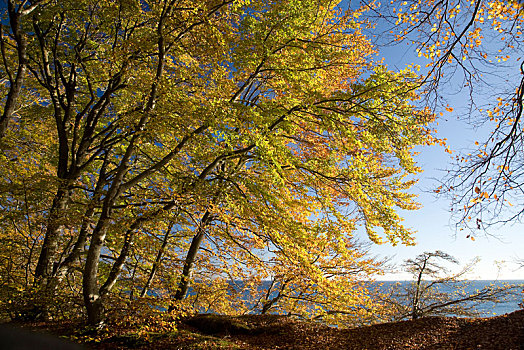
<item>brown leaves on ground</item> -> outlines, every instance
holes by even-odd
[[[415,320],[381,324],[350,329],[340,329],[323,326],[317,324],[298,321],[288,317],[274,317],[270,319],[258,316],[252,316],[244,318],[253,325],[260,321],[260,327],[268,330],[259,334],[230,334],[230,339],[235,341],[245,349],[353,349],[357,350],[370,349],[471,349],[520,349],[524,341],[524,309],[507,315],[489,318],[478,318],[474,319],[450,317],[432,317]],[[256,330],[259,328],[251,326]]]
[[[201,315],[185,320],[179,327],[179,331],[166,334],[152,334],[145,339],[131,335],[115,336],[105,339],[98,343],[89,342],[88,347],[95,349],[224,349],[251,349],[255,350],[284,349],[334,349],[375,350],[418,349],[422,350],[443,349],[486,349],[517,350],[524,349],[524,309],[509,314],[490,318],[429,317],[411,321],[405,321],[348,329],[333,328],[315,323],[300,321],[292,317],[271,315],[258,315],[235,317],[212,315]],[[65,334],[59,330],[46,328],[57,334]]]

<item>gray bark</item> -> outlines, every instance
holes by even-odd
[[[61,215],[66,208],[69,199],[68,190],[65,188],[59,188],[55,196],[50,212],[46,232],[36,268],[35,271],[35,279],[38,283],[45,282],[53,273],[53,267],[58,248],[58,240],[62,229],[62,225],[60,222]]]

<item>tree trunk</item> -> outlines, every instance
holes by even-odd
[[[168,242],[169,238],[169,236],[174,225],[172,221],[168,227],[166,231],[163,239],[162,244],[158,252],[154,262],[147,280],[141,292],[140,297],[144,297],[149,289],[153,279],[155,277],[156,273],[157,270],[160,265],[162,258],[164,252]]]
[[[68,190],[64,187],[58,188],[58,190],[53,201],[50,211],[47,228],[35,272],[35,280],[37,284],[46,283],[49,276],[53,274],[55,267],[55,258],[58,248],[58,240],[61,234],[62,226],[59,222],[63,212],[67,207],[67,203],[69,199]]]
[[[92,234],[83,274],[83,293],[84,301],[88,315],[88,324],[97,328],[102,325],[104,313],[101,296],[111,289],[126,258],[132,238],[132,236],[125,242],[121,255],[112,270],[109,278],[103,286],[103,293],[101,293],[98,283],[98,272],[101,252],[104,245],[107,232],[108,225],[115,201],[121,194],[123,179],[129,168],[129,162],[134,152],[135,147],[139,134],[135,133],[132,138],[118,167],[117,167],[115,176],[104,200],[100,216],[97,224]],[[148,120],[148,116],[142,116],[136,130],[142,130]],[[142,219],[138,219],[133,225],[133,230],[138,227]],[[129,229],[127,233],[134,234]]]
[[[86,293],[84,293],[84,302],[86,309],[88,317],[88,324],[96,329],[100,329],[104,324],[103,320],[104,312],[104,308],[103,304],[102,299],[99,295],[91,295],[86,298]],[[96,277],[95,280],[96,282]]]
[[[419,308],[420,290],[422,281],[422,277],[425,271],[427,263],[427,258],[425,258],[423,262],[423,264],[419,272],[416,284],[416,288],[412,307],[412,313],[411,315],[413,320],[418,319],[419,315]]]
[[[9,75],[10,85],[9,90],[5,104],[3,113],[0,117],[0,140],[5,136],[10,120],[15,111],[26,73],[27,67],[27,56],[26,52],[27,46],[27,42],[21,30],[21,7],[17,13],[15,8],[14,1],[8,1],[7,5],[8,9],[10,26],[17,45],[18,65],[16,75],[13,82],[10,72]],[[2,49],[2,54],[4,50],[3,37],[0,37]],[[9,72],[9,66],[4,68]],[[1,30],[0,31],[0,36],[4,36]]]
[[[97,277],[99,264],[99,259],[107,231],[107,226],[108,216],[107,214],[99,219],[97,226],[94,230],[87,256],[83,276],[83,297],[88,317],[88,324],[98,329],[102,324],[104,312],[101,297],[98,286],[98,281]]]
[[[178,301],[182,300],[185,298],[190,285],[194,262],[199,249],[204,237],[204,230],[205,226],[211,222],[212,216],[209,211],[206,211],[197,230],[197,232],[193,238],[185,260],[182,275],[174,299]],[[168,311],[172,311],[175,306],[170,306]]]
[[[277,295],[275,297],[271,298],[270,297],[272,291],[273,285],[274,287],[277,282],[276,277],[273,281],[266,294],[266,300],[263,304],[261,309],[260,314],[266,314],[271,308],[271,307],[284,297],[284,291],[287,285],[291,280],[292,279],[287,279],[282,281]]]

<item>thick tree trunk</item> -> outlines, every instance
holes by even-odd
[[[69,199],[69,191],[65,188],[59,188],[56,194],[51,207],[46,232],[36,268],[35,271],[35,281],[39,284],[45,283],[49,276],[53,275],[55,268],[55,259],[58,248],[58,242],[62,228],[60,221],[63,211],[67,208],[67,204]]]
[[[87,256],[83,274],[83,297],[88,317],[88,324],[96,328],[100,327],[102,324],[104,314],[104,310],[101,296],[99,291],[97,274],[98,275],[99,260],[107,231],[108,215],[103,213],[103,217],[100,218],[92,236]]]
[[[59,284],[67,275],[76,261],[80,258],[81,254],[84,250],[84,247],[86,243],[90,225],[94,212],[94,204],[91,204],[88,208],[84,217],[77,240],[68,256],[60,263],[54,274],[50,278],[49,284],[51,289],[56,288]]]
[[[4,137],[7,131],[9,123],[14,113],[15,109],[22,86],[26,70],[26,66],[25,62],[20,64],[17,73],[16,79],[10,87],[6,102],[4,108],[4,113],[0,117],[0,140]]]
[[[96,329],[100,329],[104,324],[104,307],[102,299],[98,294],[90,295],[86,301],[86,295],[84,292],[84,301],[87,313],[88,319],[88,325]]]
[[[44,239],[35,271],[35,275],[33,285],[37,288],[38,292],[37,303],[33,306],[35,318],[40,319],[49,319],[49,302],[56,294],[59,282],[56,278],[55,274],[58,267],[58,262],[57,260],[59,241],[63,226],[60,222],[63,211],[67,208],[69,197],[68,189],[63,188],[59,188],[56,194],[51,207]]]
[[[139,133],[135,133],[132,138],[118,167],[114,178],[104,201],[98,222],[92,234],[83,274],[83,295],[84,301],[88,315],[88,324],[97,328],[102,324],[104,313],[100,289],[98,285],[98,272],[101,252],[104,245],[108,226],[115,201],[120,197],[122,189],[123,180],[129,168],[129,162],[134,152]],[[148,119],[147,115],[141,118],[135,131],[142,131]],[[105,292],[109,291],[114,282],[108,287],[107,284],[111,283],[108,279],[103,287]],[[127,255],[122,253],[123,256],[122,265]],[[123,249],[128,249],[125,245]]]

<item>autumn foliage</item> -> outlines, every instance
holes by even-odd
[[[455,110],[445,100],[452,95],[461,94],[468,107],[452,115],[478,129],[479,137],[466,150],[455,153],[455,166],[451,168],[442,186],[436,189],[437,193],[449,195],[455,221],[461,229],[467,228],[471,237],[492,227],[521,219],[524,212],[521,205],[522,191],[522,119],[524,88],[524,66],[522,60],[522,44],[524,20],[524,7],[521,1],[477,0],[456,0],[450,1],[415,0],[397,2],[391,1],[390,6],[382,6],[375,10],[373,20],[388,23],[387,37],[392,41],[411,45],[421,58],[425,58],[422,70],[425,74],[424,93],[427,103],[442,115],[451,113]],[[366,1],[368,8],[375,8],[378,4]]]
[[[88,1],[9,1],[4,13],[11,20],[1,28],[3,107],[0,162],[0,308],[14,318],[71,317],[83,305],[89,323],[100,326],[108,314],[136,315],[168,309],[171,313],[196,311],[238,314],[253,312],[289,313],[330,322],[368,322],[374,307],[364,283],[382,267],[353,236],[362,229],[373,243],[413,244],[413,232],[404,227],[396,210],[418,208],[409,190],[420,170],[413,161],[413,146],[434,143],[428,124],[434,119],[430,110],[417,105],[419,78],[412,70],[392,71],[373,60],[374,48],[362,31],[362,10],[341,11],[330,1]],[[135,308],[137,298],[150,308]]]

